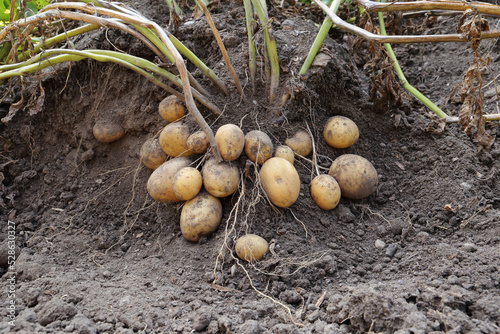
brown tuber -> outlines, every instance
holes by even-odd
[[[174,95],[170,95],[161,101],[159,105],[159,113],[162,118],[169,122],[175,122],[185,116],[186,112],[185,113],[185,108],[181,100]]]
[[[148,168],[154,170],[166,161],[167,157],[166,153],[162,149],[157,139],[153,138],[149,138],[142,146],[140,152],[140,159],[143,164]]]
[[[338,183],[340,187],[342,196],[349,199],[362,199],[368,197],[377,189],[378,181],[378,177],[377,172],[373,165],[366,159],[358,155],[350,154],[344,154],[334,160],[330,168],[329,173]]]
[[[110,143],[116,141],[120,139],[124,136],[125,132],[123,128],[119,124],[111,122],[98,122],[93,127],[93,134],[96,139],[100,142],[105,143]]]

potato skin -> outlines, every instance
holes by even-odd
[[[175,195],[172,188],[172,182],[177,172],[181,169],[190,165],[191,161],[189,158],[179,157],[167,161],[156,169],[149,177],[147,185],[147,190],[151,197],[157,201],[174,203],[180,201]]]
[[[181,201],[185,201],[189,200],[193,198],[200,192],[202,185],[202,177],[200,172],[196,168],[190,167],[184,167],[177,172],[174,177],[172,183],[172,189],[176,197]]]
[[[204,154],[207,150],[210,145],[208,138],[205,132],[201,130],[195,132],[189,136],[186,142],[187,147],[194,153],[197,154]]]
[[[263,238],[257,235],[253,234],[247,234],[237,239],[235,246],[235,251],[238,257],[243,260],[250,262],[261,260],[268,251],[268,245],[267,241]]]
[[[288,161],[282,158],[274,157],[265,162],[262,167],[260,173],[260,177],[263,188],[271,202],[276,206],[284,208],[291,206],[298,198],[300,191],[300,178],[294,166]]]
[[[181,122],[174,122],[176,123],[171,123],[164,127],[159,137],[159,143],[163,150],[168,156],[175,157],[189,157],[195,154],[187,147],[187,140],[190,135],[189,128],[187,125]]]
[[[332,164],[328,174],[335,178],[339,185],[341,190],[341,195],[346,198],[353,199],[362,199],[368,197],[377,189],[378,181],[378,175],[376,170],[372,164],[366,159],[358,155],[350,154],[344,154],[335,159]]]
[[[323,174],[315,177],[312,182],[310,190],[312,198],[319,207],[324,210],[331,210],[335,208],[338,204],[340,200],[341,196],[341,190],[339,186],[337,181],[331,176],[327,174]]]
[[[208,193],[216,197],[225,197],[234,193],[238,188],[240,177],[240,173],[238,168],[225,161],[217,162],[213,159],[209,159],[202,168],[203,184]]]
[[[281,145],[277,147],[275,151],[275,157],[278,157],[283,158],[287,160],[291,163],[294,164],[294,153],[293,149],[286,145]]]
[[[202,236],[210,236],[218,227],[222,217],[222,205],[219,199],[205,192],[201,192],[195,197],[185,203],[182,209],[180,219],[180,226],[183,236],[188,240],[194,242],[198,242]]]
[[[259,164],[263,164],[267,160],[272,157],[273,151],[273,144],[271,140],[267,134],[259,130],[254,130],[249,132],[245,136],[245,152],[249,159]]]
[[[245,137],[243,132],[237,125],[231,124],[225,124],[218,129],[215,135],[215,139],[220,151],[222,158],[228,161],[233,161],[237,159],[241,154],[244,148],[245,144]]]
[[[125,132],[123,128],[119,124],[110,122],[98,122],[93,127],[93,134],[96,139],[100,142],[105,143],[110,143],[116,141],[120,139],[124,136]]]
[[[162,149],[157,139],[153,138],[149,138],[142,146],[140,152],[140,159],[143,164],[148,168],[154,170],[166,161],[167,157],[166,153]]]
[[[329,118],[324,128],[323,135],[326,142],[329,146],[340,149],[349,147],[355,144],[359,137],[359,130],[356,124],[350,119],[346,117],[342,116],[335,116],[330,118]]]
[[[308,132],[303,130],[299,130],[293,137],[285,139],[285,144],[291,148],[298,155],[305,157],[310,154],[313,148],[312,140]]]
[[[175,122],[185,116],[186,112],[185,113],[185,108],[181,100],[174,95],[170,95],[161,101],[159,105],[159,113],[162,118],[169,122]]]

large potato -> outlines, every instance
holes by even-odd
[[[262,259],[268,250],[268,244],[266,240],[259,236],[254,234],[248,234],[238,238],[235,244],[235,251],[238,257],[243,260],[251,262],[257,261]]]
[[[204,154],[207,150],[210,145],[209,139],[208,138],[205,132],[201,130],[199,130],[190,135],[187,140],[186,144],[187,146],[193,153],[198,154]]]
[[[272,157],[273,151],[273,144],[271,140],[267,134],[259,130],[253,130],[245,135],[245,152],[249,159],[259,164],[263,164],[267,160]]]
[[[346,154],[340,156],[334,160],[330,168],[329,173],[338,183],[340,187],[342,196],[351,199],[362,199],[368,197],[376,190],[378,183],[378,177],[377,172],[373,165],[366,159],[360,156],[352,154]]]
[[[195,197],[200,191],[202,186],[202,177],[200,172],[196,168],[190,167],[184,167],[177,172],[174,177],[172,183],[172,189],[175,195],[178,199],[182,201],[186,201],[191,199]]]
[[[338,204],[340,200],[341,196],[341,190],[339,186],[337,181],[331,176],[327,174],[322,174],[324,175],[319,175],[314,178],[311,184],[311,188],[310,189],[312,198],[319,207],[324,210],[331,210],[335,208]]]
[[[349,147],[355,144],[359,137],[359,131],[357,125],[350,119],[346,117],[342,116],[335,116],[330,118],[329,118],[324,128],[323,134],[326,142],[329,146],[340,149]]]
[[[181,100],[180,100],[174,95],[170,95],[161,101],[159,105],[159,113],[161,117],[169,122],[175,122],[185,116],[185,108]]]
[[[201,237],[208,236],[212,234],[216,230],[220,223],[222,216],[222,205],[219,199],[205,192],[201,192],[194,198],[185,203],[182,209],[180,219],[180,226],[183,236],[188,240],[194,242],[198,242]]]
[[[191,161],[189,158],[179,157],[167,161],[156,169],[149,177],[147,185],[147,190],[151,197],[156,200],[162,202],[178,202],[180,201],[175,195],[172,188],[173,179],[179,170],[190,165]]]
[[[300,178],[294,166],[288,161],[282,158],[274,157],[265,162],[262,166],[260,173],[260,177],[263,188],[271,202],[276,206],[285,208],[291,206],[298,198],[300,191]]]
[[[308,132],[303,130],[299,130],[293,137],[285,139],[285,144],[291,148],[296,154],[304,157],[310,154],[313,148],[312,140]]]
[[[120,139],[124,136],[125,132],[123,128],[119,124],[112,122],[97,122],[93,127],[93,134],[96,139],[100,142],[105,143],[110,143],[116,141]]]
[[[142,146],[140,152],[140,160],[146,167],[154,170],[166,161],[167,157],[166,153],[162,149],[157,139],[153,138],[149,138]]]
[[[286,145],[281,145],[277,147],[275,151],[275,157],[278,157],[283,158],[287,160],[291,163],[293,164],[294,162],[294,153],[293,149]]]
[[[241,154],[244,148],[245,144],[245,137],[243,132],[237,125],[231,124],[225,124],[218,129],[215,135],[215,139],[218,147],[220,151],[221,155],[225,160],[232,161],[237,159]]]
[[[189,157],[195,154],[187,147],[187,140],[190,135],[189,128],[187,125],[181,122],[174,122],[176,123],[171,123],[166,126],[165,127],[160,134],[159,139],[159,143],[163,150],[166,154],[172,157]]]
[[[239,169],[228,162],[217,162],[213,159],[209,159],[202,168],[203,184],[206,190],[212,195],[216,197],[225,197],[234,193],[238,188],[240,177]]]

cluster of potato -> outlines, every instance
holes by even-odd
[[[238,159],[244,152],[247,158],[260,165],[260,181],[267,197],[275,206],[285,208],[295,204],[300,192],[300,177],[294,166],[295,157],[309,155],[314,148],[309,132],[300,130],[275,149],[269,135],[259,130],[254,130],[245,134],[239,126],[232,124],[226,124],[220,127],[214,135],[223,160],[219,162],[213,158],[206,161],[200,171],[192,166],[194,155],[204,154],[210,146],[207,137],[202,130],[191,134],[189,128],[182,120],[186,113],[183,105],[176,97],[171,96],[160,102],[159,111],[161,117],[169,122],[164,128],[157,139],[150,139],[144,143],[140,155],[145,166],[154,170],[147,183],[147,191],[156,201],[173,203],[185,201],[181,212],[180,225],[183,236],[189,241],[198,242],[201,238],[209,236],[217,229],[222,217],[222,206],[220,198],[229,196],[238,190],[240,179],[240,171],[232,162]],[[353,155],[343,155],[333,162],[328,174],[318,176],[311,182],[311,196],[321,209],[332,210],[338,203],[341,196],[354,199],[368,197],[376,187],[377,178],[375,169],[366,159]],[[331,147],[344,148],[354,144],[359,136],[356,125],[347,118],[333,116],[325,127],[324,138]],[[268,250],[268,243],[257,235],[249,234],[238,239],[235,245],[235,252],[242,260],[253,261],[261,259]]]
[[[311,194],[313,199],[318,206],[325,210],[330,210],[336,207],[339,201],[341,196],[350,199],[362,199],[368,197],[376,190],[378,182],[378,176],[376,171],[372,164],[366,159],[358,155],[350,154],[344,154],[335,159],[331,165],[328,174],[319,175],[314,178],[311,184]],[[347,117],[339,116],[329,118],[324,128],[323,136],[327,144],[332,147],[339,149],[347,148],[355,144],[359,138],[359,131],[357,125]]]

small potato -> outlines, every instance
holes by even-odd
[[[311,188],[310,189],[312,198],[319,207],[324,210],[331,210],[335,208],[338,204],[340,200],[341,196],[341,190],[336,180],[331,176],[327,174],[322,174],[324,175],[319,175],[314,178],[311,184]]]
[[[281,145],[277,147],[275,151],[275,157],[278,157],[283,158],[287,160],[291,163],[294,164],[294,153],[293,149],[286,145]]]
[[[240,177],[239,169],[228,162],[216,162],[213,158],[205,163],[202,170],[203,180],[203,184],[206,190],[212,195],[216,197],[225,197],[234,193],[238,188]]]
[[[313,146],[312,140],[308,132],[303,130],[299,130],[293,137],[285,139],[285,144],[287,145],[298,155],[305,157],[311,153]]]
[[[93,134],[96,139],[100,142],[105,143],[110,143],[116,141],[120,139],[124,136],[125,132],[123,128],[119,124],[111,122],[98,122],[93,127]]]
[[[276,206],[284,208],[291,206],[298,198],[300,191],[300,178],[294,166],[288,161],[282,158],[274,157],[264,163],[260,171],[260,177],[263,188],[271,202]]]
[[[346,154],[340,156],[334,160],[330,168],[329,173],[338,183],[340,187],[342,196],[351,199],[362,199],[368,197],[377,189],[378,181],[378,177],[377,172],[373,165],[366,159],[360,156],[352,154]]]
[[[207,150],[210,145],[210,143],[207,136],[205,132],[201,130],[199,130],[190,135],[187,140],[186,144],[187,146],[193,153],[198,154],[204,154]]]
[[[323,135],[326,142],[331,147],[340,149],[349,147],[355,144],[359,137],[359,130],[356,124],[350,119],[346,117],[342,116],[335,116],[330,118],[329,118],[324,128]]]
[[[175,122],[185,116],[186,112],[185,113],[185,108],[181,100],[174,95],[170,95],[161,101],[159,105],[159,113],[161,117],[169,122]]]
[[[200,172],[196,168],[190,167],[184,167],[177,172],[174,177],[172,183],[172,189],[178,200],[185,201],[192,199],[200,192],[202,185],[202,177]]]
[[[185,203],[182,209],[180,219],[180,226],[183,236],[188,240],[194,242],[198,242],[201,237],[206,237],[212,234],[219,226],[222,216],[222,205],[219,199],[205,192],[201,192],[194,198]]]
[[[268,245],[267,241],[263,238],[257,235],[253,234],[248,234],[238,238],[235,244],[235,251],[238,257],[243,260],[250,262],[254,262],[262,259],[268,250]]]
[[[245,152],[249,159],[259,164],[263,164],[267,160],[272,157],[273,151],[273,144],[271,140],[267,134],[259,130],[253,130],[245,135]]]
[[[189,166],[191,162],[190,158],[178,157],[167,161],[156,169],[149,177],[147,185],[147,190],[151,197],[157,201],[164,202],[170,202],[172,203],[181,201],[175,196],[172,187],[173,179],[178,171],[185,167]]]
[[[215,135],[215,139],[220,151],[222,158],[228,161],[232,161],[237,159],[241,154],[244,148],[245,144],[245,137],[243,132],[237,125],[231,124],[225,124],[218,129]]]
[[[189,157],[195,154],[187,147],[187,140],[190,135],[189,131],[189,127],[185,124],[181,122],[174,122],[176,123],[171,123],[166,126],[165,127],[160,134],[159,139],[159,143],[164,152],[168,155],[172,157]]]
[[[166,161],[167,157],[166,153],[162,149],[157,139],[153,138],[149,138],[142,146],[140,152],[140,159],[143,164],[148,168],[154,170]]]

